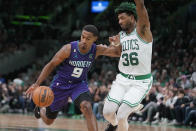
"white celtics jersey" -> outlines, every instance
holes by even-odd
[[[127,34],[123,31],[120,32],[120,41],[122,46],[122,50],[120,59],[118,67],[119,67],[120,72],[127,74],[138,75],[143,75],[151,73],[151,66],[152,48],[152,42],[148,43],[143,40],[142,39],[138,34],[135,29],[131,34]]]

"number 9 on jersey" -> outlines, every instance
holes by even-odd
[[[83,69],[84,68],[81,68],[75,67],[72,74],[70,75],[77,78],[78,78],[82,75]]]

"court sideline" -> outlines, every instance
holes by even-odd
[[[30,115],[14,114],[0,114],[0,131],[87,131],[86,125],[84,120],[80,119],[76,119],[60,118],[62,117],[56,119],[55,123],[50,126],[45,125],[40,118],[39,120],[38,120],[34,118],[34,117]],[[152,126],[146,125],[130,124],[129,131],[192,131],[196,129],[180,128],[171,127],[163,126]],[[99,130],[100,131],[104,131],[105,128],[107,123],[105,122],[98,122]]]

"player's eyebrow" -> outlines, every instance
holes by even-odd
[[[92,35],[86,35],[82,34],[82,36],[88,38],[88,39],[92,38]]]

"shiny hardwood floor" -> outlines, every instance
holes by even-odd
[[[79,119],[69,119],[60,117],[50,126],[45,125],[39,118],[39,120],[35,119],[32,115],[10,114],[0,114],[0,131],[87,131],[87,129],[85,120]],[[129,131],[193,131],[194,129],[183,128],[179,128],[163,126],[153,126],[137,124],[130,124]],[[98,122],[99,130],[100,131],[104,131],[104,129],[106,126],[106,122]]]

